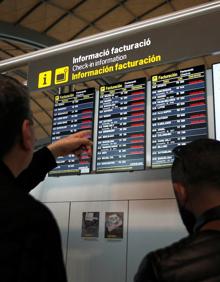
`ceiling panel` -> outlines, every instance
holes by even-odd
[[[21,43],[15,40],[9,40],[5,39],[7,40],[1,41],[0,42],[1,45],[1,42],[8,42],[8,44],[10,47],[11,49],[11,46],[15,46],[13,48],[21,49],[25,52],[24,53],[32,52],[38,50],[38,48],[34,47],[31,46],[27,44]],[[27,68],[26,69],[27,71]]]
[[[2,21],[11,22],[15,23],[21,18],[30,10],[36,5],[40,5],[39,1],[35,0],[11,0],[5,0],[0,3],[0,9],[1,19]]]
[[[16,10],[17,16],[17,20],[16,24],[21,22],[19,21],[37,7],[41,5],[42,3],[36,0],[27,1],[23,0],[19,1],[20,0],[17,0],[15,5],[14,8]]]
[[[16,0],[6,0],[8,1],[3,1],[0,5],[0,9],[1,21],[4,21],[12,23],[17,21],[18,17],[18,14],[16,9],[12,9],[12,7],[16,7]]]
[[[40,112],[35,112],[35,119],[36,117],[38,121],[42,124],[44,124],[46,121],[47,123],[51,121],[50,120],[46,114],[46,113],[42,111]]]
[[[34,112],[39,112],[39,108],[40,109],[38,105],[35,103],[36,99],[34,98],[30,100],[31,110]],[[42,111],[41,109],[40,111]]]
[[[124,4],[128,9],[132,11],[132,13],[136,16],[138,16],[146,12],[155,8],[159,5],[167,1],[159,0],[139,0],[133,1],[135,0],[129,0]]]
[[[68,15],[48,32],[47,34],[61,41],[67,41],[86,25],[82,20],[72,15]]]
[[[13,57],[23,55],[24,53],[24,52],[18,49],[12,49],[11,48],[10,53]]]
[[[46,137],[46,135],[44,131],[36,124],[34,124],[34,129],[36,141],[37,143],[37,141],[42,139]]]
[[[93,35],[98,33],[101,32],[97,30],[97,29],[93,27],[89,27],[87,28],[83,31],[82,31],[74,36],[74,39],[81,38]]]
[[[132,20],[133,20],[133,16],[126,10],[122,7],[118,7],[118,8],[114,10],[96,23],[97,27],[104,30],[109,30],[117,27],[121,27],[127,24]]]
[[[52,110],[53,108],[53,102],[50,101],[52,100],[50,100],[42,94],[42,96],[40,98],[36,99],[36,98],[32,96],[38,104],[44,108],[45,110],[47,109]]]
[[[18,1],[14,0],[8,0],[6,1],[2,1],[0,4],[0,11],[6,13],[10,14],[11,13],[15,12],[15,9],[12,9],[12,7],[16,7],[16,2]]]
[[[1,40],[3,41],[0,41],[0,49],[3,51],[10,52],[10,51],[12,48],[10,44],[8,44],[5,40]]]
[[[107,0],[109,1],[103,0],[99,0],[97,3],[97,0],[87,0],[74,11],[78,14],[79,14],[85,18],[89,21],[93,21],[99,17],[107,11],[116,5],[118,5],[118,1],[114,0]]]
[[[162,15],[163,15],[173,12],[173,9],[172,8],[169,4],[165,4],[156,9],[152,11],[141,17],[141,20],[144,20],[155,17]]]
[[[22,26],[33,29],[37,31],[42,32],[55,21],[62,15],[64,14],[64,11],[58,8],[45,3],[46,4],[41,5],[37,8],[30,14],[22,20],[21,25],[22,23]]]
[[[50,136],[51,130],[51,128],[52,124],[46,125],[44,125],[45,130],[46,128],[47,133],[45,132],[44,131],[37,123],[34,123],[34,126],[35,136],[37,140],[35,141],[48,137],[48,133]]]
[[[212,1],[202,0],[186,0],[182,1],[178,0],[172,0],[172,3],[174,7],[178,10],[187,8],[198,5],[209,2],[213,2]]]
[[[84,0],[85,1],[79,0],[70,0],[66,1],[68,0],[63,1],[59,0],[51,0],[50,3],[58,5],[64,9],[68,10],[80,3],[82,2],[82,3],[86,1]]]
[[[10,48],[10,44],[6,41],[4,40],[0,40],[0,47],[3,48],[7,48],[5,49]]]
[[[11,56],[2,51],[1,52],[1,47],[0,49],[0,59],[2,60],[3,59],[7,59],[11,57]]]
[[[197,58],[187,61],[178,63],[178,68],[180,69],[187,68],[198,65],[204,65],[205,63],[204,59],[202,58]]]
[[[209,67],[211,67],[213,63],[220,63],[220,55],[215,55],[217,56],[206,56],[205,59]]]
[[[14,6],[17,11],[23,10],[24,11],[22,12],[27,11],[37,3],[40,1],[38,0],[17,0],[12,2],[15,2],[15,6]],[[3,2],[9,2],[8,0],[6,1]]]
[[[34,97],[32,98],[38,102],[38,103],[44,107],[45,106],[51,109],[52,109],[54,101],[54,96],[52,94],[48,94],[45,90],[44,92],[40,93],[42,92],[31,92],[31,97]]]
[[[35,99],[31,99],[31,106],[33,111],[36,112],[42,111],[42,108],[47,112],[49,113],[53,111],[53,105],[50,101],[50,100],[45,97],[43,98],[45,99],[40,99],[38,100],[34,98]],[[50,118],[49,116],[48,114],[48,118]]]
[[[44,3],[41,5],[40,5],[27,15],[21,20],[20,24],[25,27],[38,31],[40,31],[40,26],[42,30],[45,25],[46,15],[46,9],[47,11],[46,4]]]

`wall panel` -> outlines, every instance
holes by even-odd
[[[128,201],[101,201],[99,202],[72,202],[71,205],[70,228],[69,237],[67,263],[67,269],[69,282],[115,282],[125,282],[126,276],[126,258],[127,236],[127,211]],[[104,232],[105,212],[124,212],[124,238],[119,240],[109,240],[104,238]],[[100,212],[99,239],[85,239],[81,238],[82,212]]]
[[[177,209],[176,201],[172,199],[165,200],[150,200],[130,201],[129,204],[128,239],[128,243],[127,282],[132,282],[134,276],[143,257],[149,252],[156,249],[166,246],[179,239],[186,235],[186,231],[182,224],[180,217],[178,214]]]

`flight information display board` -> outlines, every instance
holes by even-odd
[[[214,100],[215,118],[215,129],[216,139],[219,140],[220,140],[220,112],[219,108],[220,104],[220,63],[218,63],[213,65],[213,76]]]
[[[206,94],[205,71],[204,66],[197,66],[186,69],[153,76],[151,79],[152,101],[152,167],[161,167],[171,165],[173,161],[172,150],[178,145],[185,145],[195,139],[208,137],[207,112]]]
[[[145,77],[138,79],[100,87],[99,108],[97,147],[97,153],[96,172],[102,172],[126,171],[141,170],[145,169],[145,121],[146,81]]]
[[[95,88],[90,88],[84,90],[76,91],[66,94],[62,94],[58,96],[55,96],[54,111],[53,121],[52,136],[52,142],[60,139],[70,134],[83,130],[89,130],[93,131],[94,110],[95,102]],[[91,172],[91,162],[90,158],[85,151],[82,155],[81,161],[73,155],[69,155],[64,157],[58,157],[57,162],[58,166],[49,173],[50,176],[55,176],[71,174],[85,174]]]

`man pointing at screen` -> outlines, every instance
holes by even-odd
[[[28,89],[14,79],[4,75],[0,75],[0,130],[1,134],[0,147],[0,224],[1,228],[0,237],[0,273],[1,281],[8,282],[63,282],[67,281],[63,260],[60,236],[57,224],[51,213],[45,206],[28,194],[28,192],[44,179],[47,173],[57,165],[55,159],[59,156],[74,154],[79,158],[85,149],[90,156],[92,143],[87,137],[90,132],[84,131],[73,134],[50,145],[33,154],[35,137],[34,135],[32,115],[30,108]]]

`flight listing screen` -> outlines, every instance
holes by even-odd
[[[100,87],[99,108],[98,128],[97,149],[97,153],[96,172],[102,172],[126,171],[141,170],[145,168],[145,111],[146,89],[146,79],[143,78]]]
[[[58,96],[55,96],[54,111],[53,123],[52,132],[52,141],[58,140],[73,133],[83,130],[93,129],[95,90],[94,88],[76,91],[66,94],[62,94]],[[71,174],[82,174],[89,173],[91,168],[91,161],[89,156],[84,152],[80,160],[73,155],[69,155],[64,157],[58,157],[57,162],[58,166],[48,174],[51,176],[55,176]]]
[[[152,101],[152,167],[159,167],[172,165],[173,160],[172,149],[179,145],[185,145],[195,139],[208,137],[207,114],[206,93],[205,74],[205,70],[204,66],[197,66],[186,69],[153,76],[151,79]]]

